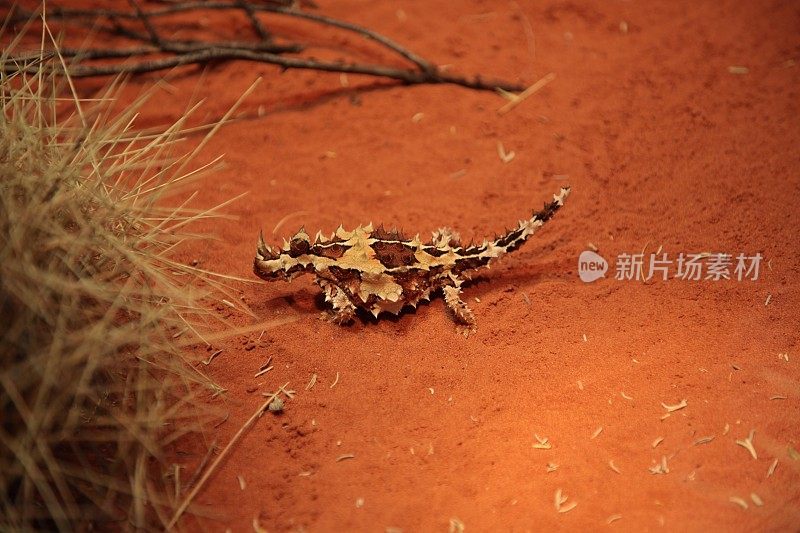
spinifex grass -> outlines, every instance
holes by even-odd
[[[112,520],[122,527],[149,528],[167,523],[181,495],[166,477],[165,446],[197,428],[210,385],[192,365],[182,347],[196,341],[216,318],[208,309],[208,298],[220,289],[219,278],[175,261],[172,254],[181,242],[202,237],[189,231],[192,222],[213,216],[221,206],[199,211],[187,208],[191,195],[175,203],[175,192],[204,169],[190,166],[194,152],[180,158],[172,155],[185,129],[185,118],[161,133],[138,133],[131,127],[144,98],[116,114],[113,109],[114,86],[96,99],[79,101],[67,79],[54,75],[0,74],[0,77],[0,414],[0,530],[85,529]],[[59,56],[41,59],[58,66]]]

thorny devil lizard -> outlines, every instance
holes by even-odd
[[[488,267],[492,261],[518,248],[562,206],[571,189],[565,186],[540,212],[534,212],[529,219],[519,221],[517,227],[492,240],[485,240],[479,244],[461,245],[459,235],[446,227],[433,232],[431,243],[423,243],[418,235],[409,240],[396,230],[373,229],[372,224],[347,232],[340,226],[329,239],[318,232],[314,240],[302,229],[279,249],[268,248],[260,234],[254,265],[254,274],[267,281],[290,280],[304,273],[315,273],[317,283],[325,293],[325,300],[332,304],[334,323],[346,324],[352,321],[358,308],[368,311],[376,317],[384,311],[397,315],[407,305],[414,307],[422,300],[428,300],[434,291],[442,289],[445,301],[465,335],[475,329],[475,316],[460,296],[462,283],[470,278],[475,271]]]

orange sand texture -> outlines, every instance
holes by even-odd
[[[267,531],[461,531],[605,531],[799,531],[800,522],[800,380],[799,319],[800,155],[800,4],[791,2],[459,1],[321,1],[318,12],[371,27],[454,72],[498,77],[530,85],[552,71],[556,79],[505,116],[497,115],[502,97],[452,86],[406,86],[366,77],[294,71],[242,62],[214,64],[204,75],[194,66],[175,72],[143,116],[145,126],[173,122],[193,98],[205,98],[206,120],[221,116],[259,76],[263,82],[242,106],[243,118],[223,128],[203,152],[205,161],[224,153],[226,166],[203,183],[198,202],[209,206],[247,191],[228,211],[239,218],[207,226],[221,239],[210,246],[186,250],[183,259],[220,272],[255,280],[242,288],[242,299],[262,321],[291,318],[290,323],[213,346],[224,351],[203,369],[228,391],[213,401],[230,415],[200,443],[179,442],[174,452],[191,473],[212,441],[222,448],[265,399],[261,395],[287,382],[296,393],[281,415],[265,414],[234,448],[196,500],[206,506],[203,519],[186,517],[181,524],[216,531],[252,531],[254,520]],[[322,321],[318,288],[308,276],[291,283],[260,284],[250,271],[259,229],[273,245],[303,226],[312,234],[373,221],[425,236],[440,226],[454,226],[465,239],[491,236],[531,213],[567,183],[573,188],[566,205],[528,244],[481,275],[464,293],[478,320],[478,332],[468,338],[458,335],[441,298],[397,318],[358,321],[348,328]],[[617,255],[660,252],[676,260],[679,253],[718,252],[764,256],[758,281],[616,280]],[[318,57],[334,57],[346,45],[360,62],[397,61],[367,42],[279,17],[264,21],[286,36],[311,42]],[[239,15],[210,12],[195,25],[217,38],[250,38]],[[578,255],[594,245],[611,264],[605,279],[585,284],[578,278]],[[132,97],[160,76],[135,77],[128,89]],[[755,457],[738,443],[752,432]],[[506,163],[498,156],[498,142],[516,157]],[[273,371],[253,377],[271,356]],[[231,312],[233,324],[258,323]]]

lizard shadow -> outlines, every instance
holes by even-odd
[[[385,312],[378,315],[377,317],[365,309],[357,308],[355,314],[354,320],[362,326],[366,327],[375,326],[383,322],[388,322],[392,324],[401,324],[405,321],[407,321],[409,316],[415,316],[419,310],[428,308],[432,304],[436,304],[438,299],[441,301],[445,311],[449,314],[452,314],[444,303],[444,296],[441,289],[437,289],[431,295],[430,300],[423,300],[417,303],[416,307],[409,305],[405,305],[397,314]],[[480,275],[466,281],[462,285],[462,289],[468,290],[477,286],[486,286],[487,293],[494,277]],[[319,292],[314,298],[314,306],[322,313],[331,314],[331,307],[330,303],[326,302],[324,293]]]
[[[408,85],[401,82],[379,80],[381,81],[373,81],[350,87],[324,88],[310,90],[276,100],[264,102],[260,105],[267,107],[259,109],[256,101],[255,111],[244,111],[237,116],[237,121],[259,121],[271,116],[302,111],[309,111],[336,100],[345,99],[353,106],[358,107],[362,105],[362,96],[373,93],[387,92]]]
[[[476,275],[462,284],[462,299],[470,305],[474,299],[503,298],[504,294],[511,292],[527,293],[540,284],[555,281],[567,281],[574,272],[571,262],[565,259],[532,266],[519,266],[515,268],[494,270]],[[276,308],[288,305],[302,312],[317,311],[321,314],[332,318],[332,306],[326,300],[323,292],[306,288],[294,293],[281,295],[264,304],[265,307]],[[429,301],[419,301],[416,307],[405,305],[398,314],[382,313],[376,317],[366,310],[357,307],[353,321],[363,327],[374,326],[384,321],[394,324],[400,324],[410,316],[415,316],[419,310],[428,308],[432,303],[438,305],[437,300],[441,300],[445,311],[449,311],[444,304],[442,290],[438,289],[432,293]]]
[[[534,270],[524,269],[520,271],[498,271],[474,276],[462,284],[462,299],[468,303],[476,298],[486,298],[495,293],[499,294],[515,290],[526,291],[543,282],[560,279],[564,277],[548,274],[552,269],[543,268]],[[373,326],[383,322],[398,324],[407,317],[416,315],[418,310],[427,308],[438,300],[444,301],[442,290],[438,289],[431,294],[430,300],[418,302],[416,307],[409,305],[404,306],[396,315],[392,313],[381,313],[377,317],[365,309],[357,308],[354,319],[362,326]],[[325,301],[325,293],[319,292],[314,295],[314,307],[322,313],[331,313],[331,304]],[[293,299],[284,297],[285,302],[295,303]],[[562,266],[558,261],[550,266]]]
[[[376,317],[368,311],[361,308],[356,309],[354,320],[363,326],[373,326],[383,322],[389,322],[395,324],[399,323],[406,315],[415,315],[419,309],[429,306],[432,301],[421,301],[417,303],[416,308],[409,305],[404,306],[397,315],[386,312],[380,314]],[[326,303],[324,293],[315,294],[314,302],[316,307],[319,311],[332,317],[332,308],[329,302]],[[433,293],[431,300],[441,296],[441,291],[437,291]]]

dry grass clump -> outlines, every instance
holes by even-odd
[[[189,232],[190,223],[214,215],[217,208],[197,212],[186,207],[191,195],[177,204],[168,197],[203,170],[189,167],[190,156],[170,156],[185,129],[184,119],[161,133],[141,133],[131,127],[143,99],[115,114],[113,108],[114,86],[92,102],[77,99],[67,79],[54,75],[8,73],[8,46],[0,59],[0,103],[0,363],[0,530],[83,530],[98,527],[149,528],[167,524],[181,493],[165,475],[165,447],[198,427],[196,407],[201,394],[208,398],[208,381],[187,362],[184,346],[196,341],[212,317],[205,302],[209,292],[219,288],[208,273],[174,262],[174,250],[182,241],[201,237]],[[39,59],[59,66],[59,56]]]

